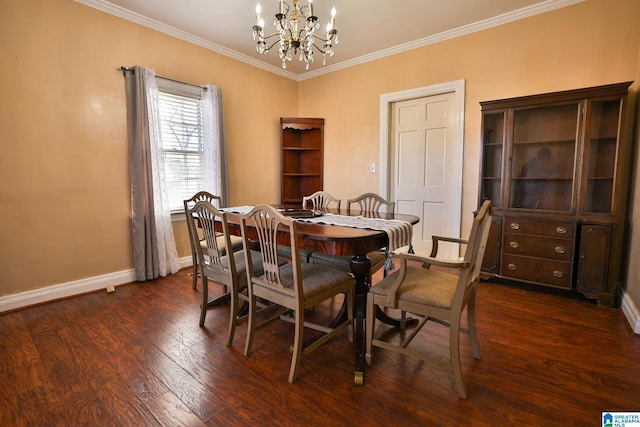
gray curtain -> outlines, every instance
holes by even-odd
[[[161,142],[157,140],[159,135],[157,113],[154,103],[157,99],[157,88],[155,84],[155,71],[136,66],[132,68],[124,68],[127,111],[131,190],[131,208],[133,257],[136,280],[141,281],[149,280],[178,271],[177,253],[171,223],[170,213],[163,199],[164,189],[163,164],[157,150]]]
[[[222,93],[220,87],[208,84],[203,87],[201,93],[201,97],[203,109],[203,118],[205,146],[205,163],[211,172],[205,175],[205,188],[211,189],[212,193],[221,196],[222,202],[222,206],[229,206],[229,193],[226,146],[222,100]]]

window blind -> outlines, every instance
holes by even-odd
[[[183,212],[183,200],[190,198],[198,191],[204,188],[204,149],[202,104],[199,98],[171,93],[164,91],[159,87],[160,92],[159,98],[160,123],[164,156],[165,174],[171,212]]]

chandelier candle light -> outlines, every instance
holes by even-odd
[[[298,56],[299,61],[306,61],[306,71],[314,59],[314,48],[323,55],[323,65],[325,65],[326,56],[333,57],[333,45],[339,44],[338,33],[335,27],[335,20],[336,10],[334,6],[331,11],[331,18],[326,28],[326,39],[314,32],[321,27],[313,10],[313,0],[308,0],[307,6],[299,6],[299,0],[293,0],[292,7],[283,0],[279,0],[279,8],[274,20],[275,32],[266,36],[264,34],[264,21],[261,14],[262,10],[259,2],[256,7],[256,23],[253,27],[253,39],[257,41],[256,51],[262,54],[267,54],[277,43],[279,56],[282,62],[282,68],[286,69],[286,62],[292,60],[294,55]],[[267,47],[267,41],[273,37],[278,37],[274,42]],[[317,41],[322,41],[322,47],[318,45]]]

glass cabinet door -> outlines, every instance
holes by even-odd
[[[480,193],[481,197],[480,205],[486,200],[491,200],[494,208],[500,208],[503,151],[504,143],[504,134],[505,112],[499,112],[497,113],[489,113],[483,115],[483,133],[481,174],[482,172]]]
[[[516,209],[539,210],[568,212],[573,211],[573,197],[576,151],[579,132],[579,122],[580,102],[539,108],[515,110],[513,120],[513,141],[511,157],[509,208]]]
[[[606,101],[595,101],[590,103],[590,113],[588,127],[586,157],[586,174],[584,184],[584,190],[582,211],[586,213],[611,213],[612,209],[614,182],[614,173],[616,169],[617,158],[618,132],[621,110],[621,101],[618,99]]]

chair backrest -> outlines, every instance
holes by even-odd
[[[353,199],[347,199],[347,209],[352,210],[356,204],[362,214],[371,214],[378,213],[385,209],[387,213],[393,213],[395,209],[395,202],[388,201],[375,193],[366,193]]]
[[[193,196],[189,199],[184,200],[183,203],[186,209],[187,207],[192,208],[197,202],[202,201],[206,201],[218,208],[222,208],[222,201],[221,196],[214,195],[206,191],[199,191]]]
[[[340,210],[341,200],[335,198],[328,193],[324,191],[317,191],[311,195],[303,197],[302,204],[303,209],[324,210],[322,209],[334,208]],[[307,206],[310,202],[311,206]]]
[[[253,251],[245,251],[248,278],[252,282],[275,289],[284,289],[295,290],[297,296],[302,294],[302,287],[300,277],[300,258],[297,234],[297,222],[291,218],[287,218],[270,205],[260,204],[247,213],[240,216],[242,234],[246,247],[251,242],[257,241],[259,245],[259,250],[262,260],[264,273],[258,278],[254,273],[251,257]],[[291,250],[292,263],[281,266],[278,250],[279,245],[290,246]],[[293,267],[293,284],[284,282],[281,273],[281,268],[290,268]]]
[[[219,210],[207,201],[198,201],[192,209],[185,207],[189,233],[191,244],[197,255],[198,262],[205,273],[220,274],[227,276],[235,277],[236,273],[235,260],[233,256],[226,256],[226,252],[225,248],[231,248],[230,235],[226,213]],[[219,243],[218,239],[221,231],[224,239],[224,246]],[[202,240],[197,232],[198,226],[202,231]],[[219,231],[216,230],[216,223],[218,223]],[[203,248],[202,242],[207,243]]]
[[[190,198],[183,201],[184,208],[187,219],[187,225],[189,234],[192,246],[192,251],[196,253],[197,249],[194,245],[193,247],[195,241],[199,246],[199,239],[193,240],[191,238],[192,233],[197,237],[198,233],[197,228],[191,226],[194,225],[193,221],[188,221],[188,217],[191,215],[191,211],[197,202],[204,201],[208,202],[218,208],[222,207],[221,204],[221,197],[210,193],[206,191],[199,191]]]
[[[466,299],[472,289],[478,286],[480,275],[479,277],[487,242],[492,218],[493,208],[490,200],[486,200],[481,207],[474,219],[470,233],[464,259],[467,266],[460,271],[458,285],[454,299],[453,307],[463,307],[466,303]]]

